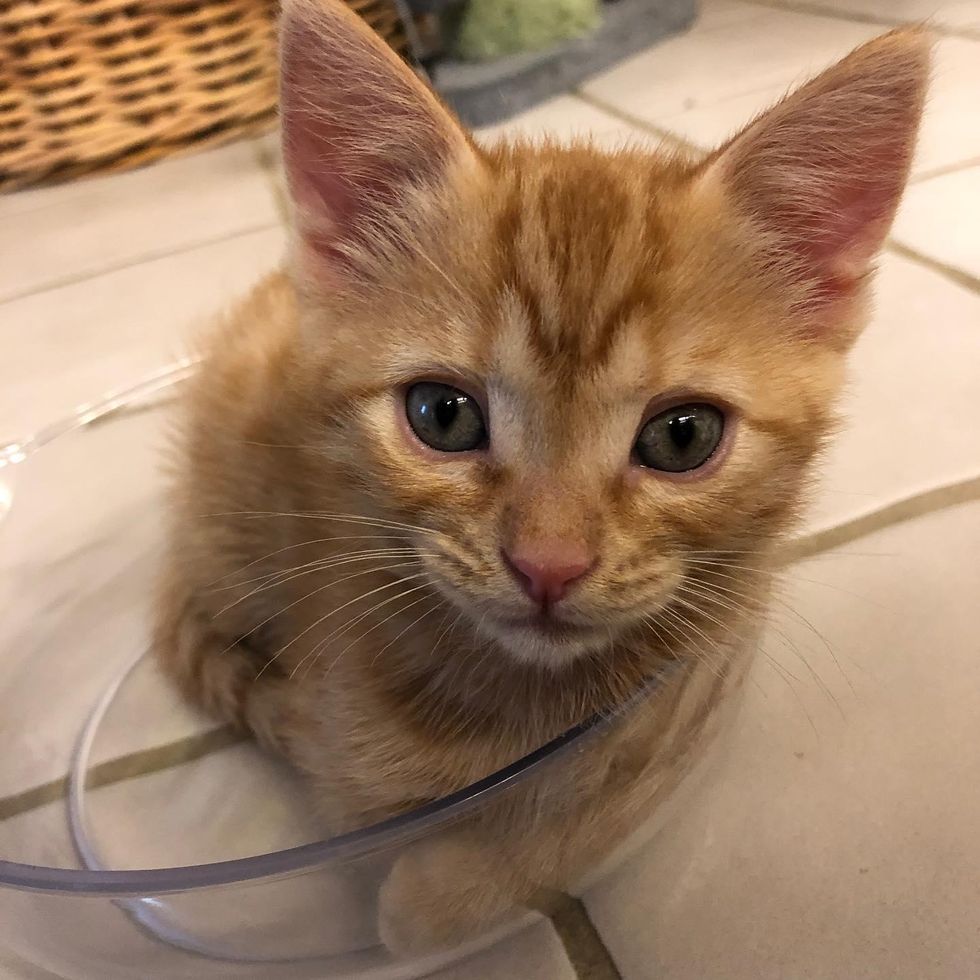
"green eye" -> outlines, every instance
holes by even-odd
[[[638,437],[634,449],[637,460],[641,465],[656,470],[675,473],[693,470],[705,464],[720,444],[724,429],[724,413],[709,404],[689,404],[674,407],[660,413],[646,422]]]
[[[413,385],[408,389],[406,397],[406,415],[409,423],[416,436],[425,444],[441,452],[462,452],[482,448],[487,440],[487,432],[482,413],[475,399],[461,390],[446,384],[435,382],[421,382]]]

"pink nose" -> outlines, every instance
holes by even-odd
[[[585,575],[593,567],[594,561],[584,548],[557,542],[547,546],[537,546],[531,549],[503,553],[505,562],[528,596],[536,603],[544,607],[558,602],[565,596],[570,586]]]

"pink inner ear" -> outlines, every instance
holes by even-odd
[[[735,185],[741,185],[746,202],[803,262],[804,266],[819,277],[837,281],[859,278],[883,242],[904,186],[911,151],[910,130],[914,133],[914,119],[901,125],[899,119],[882,119],[880,127],[853,126],[849,132],[821,134],[807,147],[776,149],[769,162],[769,180],[763,179],[763,172],[751,172],[754,160],[745,160],[746,173],[735,176]],[[760,161],[756,163],[760,171],[767,165]]]
[[[904,36],[892,34],[873,41],[763,115],[711,159],[730,191],[735,205],[771,236],[777,254],[787,257],[796,273],[812,285],[812,301],[819,303],[847,290],[862,278],[888,231],[906,181],[921,111],[928,65],[928,39],[911,31]]]
[[[349,13],[328,8],[316,11],[315,19],[305,19],[309,11],[300,6],[285,18],[282,29],[281,108],[285,170],[296,207],[300,233],[306,245],[333,269],[348,267],[352,252],[367,245],[389,226],[409,185],[432,183],[445,168],[455,134],[450,118],[405,65]]]

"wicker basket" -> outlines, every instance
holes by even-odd
[[[220,142],[267,127],[274,117],[276,97],[275,0],[0,0],[0,191],[102,171],[129,168],[184,149]],[[399,51],[406,47],[400,20],[392,0],[346,0]]]

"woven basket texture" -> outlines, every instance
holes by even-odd
[[[267,128],[274,121],[276,102],[275,0],[0,0],[0,191],[137,166],[170,154],[222,142]],[[397,10],[392,0],[344,0],[402,53],[406,44]]]

